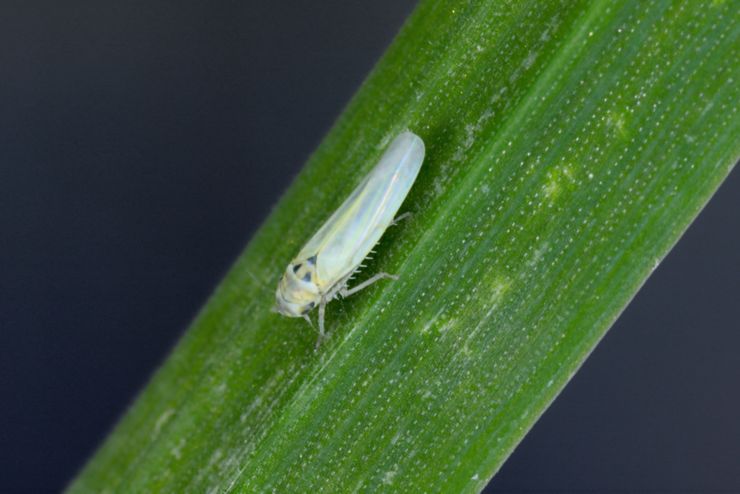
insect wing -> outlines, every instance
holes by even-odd
[[[409,131],[405,131],[394,139],[375,167],[306,245],[298,256],[298,260],[317,255],[317,274],[319,286],[324,290],[330,287],[354,270],[362,261],[378,241],[392,221],[414,182],[424,158],[424,145],[422,139]]]

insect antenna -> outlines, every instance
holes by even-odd
[[[245,272],[259,285],[264,288],[267,288],[267,284],[259,278],[247,268],[245,268]]]
[[[267,283],[259,278],[247,268],[245,268],[245,272],[250,276],[263,293],[272,295],[273,291]],[[280,313],[276,305],[271,308],[271,312]]]

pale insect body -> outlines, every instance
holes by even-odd
[[[347,283],[388,227],[394,223],[394,218],[415,180],[424,158],[425,147],[422,139],[410,131],[405,131],[396,137],[381,157],[379,162],[336,211],[323,225],[288,266],[279,283],[276,293],[276,311],[290,317],[302,317],[309,321],[308,312],[319,306],[319,342],[324,336],[324,310],[327,303],[338,296],[348,296],[383,278],[396,278],[386,273],[379,273],[357,286],[349,288]]]

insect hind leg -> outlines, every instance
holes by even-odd
[[[394,226],[398,224],[402,221],[406,220],[412,216],[412,212],[405,212],[393,219],[392,223],[391,221],[391,226]]]
[[[400,278],[396,275],[382,272],[375,275],[354,287],[349,288],[345,285],[351,276],[346,277],[343,282],[342,288],[337,291],[333,291],[327,296],[322,297],[319,303],[318,310],[318,318],[319,334],[315,348],[318,349],[323,341],[329,338],[325,330],[325,314],[326,304],[337,295],[341,296],[342,298],[350,296],[364,289],[382,279],[389,279],[396,280]]]
[[[382,279],[388,279],[397,280],[399,276],[388,273],[382,272],[378,273],[367,280],[351,288],[344,286],[338,293],[343,297],[347,297],[352,295],[364,289],[378,281]]]

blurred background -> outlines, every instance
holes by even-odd
[[[60,490],[82,466],[163,359],[385,49],[416,2],[410,0],[245,2],[71,0],[66,2],[4,0],[0,5],[0,396],[0,492]],[[562,395],[544,415],[491,484],[486,492],[703,492],[740,490],[740,358],[740,173],[736,170],[672,253],[664,261]]]

